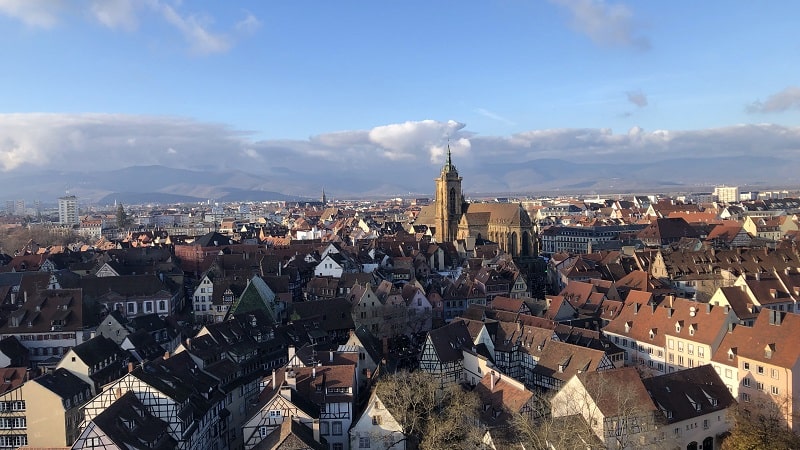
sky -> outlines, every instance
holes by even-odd
[[[235,2],[176,0],[0,0],[0,174],[48,169],[80,170],[147,165],[194,168],[224,167],[264,174],[283,168],[319,173],[327,167],[364,171],[428,171],[433,179],[449,144],[457,165],[474,171],[491,161],[526,161],[546,158],[606,162],[762,153],[789,159],[800,157],[800,28],[796,26],[800,5],[795,2],[527,0],[361,2],[240,0]]]

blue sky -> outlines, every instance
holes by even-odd
[[[341,163],[366,170],[390,162],[409,168],[440,163],[447,141],[466,165],[480,165],[482,156],[528,159],[560,157],[621,159],[741,153],[764,151],[793,159],[800,148],[800,32],[796,24],[800,6],[795,2],[647,2],[587,0],[407,1],[397,2],[121,0],[0,0],[0,59],[0,172],[53,167],[76,168],[101,154],[112,167],[147,163],[190,167],[224,152],[231,167],[250,169],[259,164],[286,166]]]

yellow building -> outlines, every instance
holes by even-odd
[[[415,225],[427,225],[431,230],[436,242],[452,242],[458,239],[473,238],[479,240],[489,240],[498,244],[500,249],[514,256],[535,256],[537,249],[533,224],[527,212],[521,204],[509,203],[467,203],[464,199],[461,186],[462,178],[452,163],[451,154],[448,147],[447,162],[443,167],[439,178],[436,179],[436,197],[433,203],[422,208],[415,221]]]

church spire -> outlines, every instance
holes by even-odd
[[[449,142],[448,143],[447,150],[448,148],[447,157],[447,164],[448,166],[452,166],[451,153]]]
[[[450,146],[448,140],[447,151],[447,156],[446,163],[443,168],[442,171],[444,173],[455,173],[457,177],[457,171],[455,167],[452,163],[452,158]]]

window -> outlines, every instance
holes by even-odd
[[[336,421],[332,423],[332,434],[335,435],[342,435],[342,422],[338,421]]]
[[[698,345],[697,349],[697,353],[700,358],[704,358],[704,347]]]
[[[323,435],[329,435],[329,423],[327,422],[320,422],[320,434]]]
[[[750,387],[751,385],[751,380],[748,378],[743,378],[742,381],[742,386],[746,387]]]
[[[779,374],[778,370],[773,368],[772,370],[771,368],[771,377],[774,379],[779,379]]]
[[[750,369],[750,363],[748,362],[743,362],[743,369],[749,371]]]
[[[759,365],[758,367],[757,365],[757,373],[761,375],[762,375],[766,372],[765,371],[764,367]]]
[[[128,302],[127,305],[127,312],[130,314],[135,314],[136,312],[136,303],[134,302]]]
[[[687,351],[689,355],[693,355],[694,353],[694,344],[689,343],[688,346]]]
[[[382,423],[382,416],[377,415],[372,417],[372,424],[375,425],[381,425]]]
[[[750,395],[747,393],[742,392],[740,395],[741,400],[745,402],[749,402],[750,400]]]
[[[703,429],[705,430],[709,428],[709,421],[708,419],[704,419],[703,422]]]
[[[158,307],[159,311],[167,311],[166,302],[165,300],[160,300],[158,304]]]
[[[771,393],[774,395],[779,395],[779,388],[776,386],[771,386]]]
[[[684,343],[680,341],[678,343],[678,350],[679,352],[683,352],[684,350]]]
[[[266,426],[261,426],[259,430],[260,431],[260,435],[262,439],[266,437],[268,433],[268,430]]]
[[[764,391],[764,384],[761,382],[756,382],[756,388],[761,391]]]
[[[725,371],[725,377],[730,379],[731,377],[732,379],[732,370],[728,368],[726,368]]]
[[[680,366],[684,366],[684,357],[679,355],[678,358],[678,365]]]
[[[282,410],[270,410],[269,413],[269,418],[279,418],[282,416],[281,411]]]
[[[669,349],[674,349],[674,341],[673,339],[669,339],[668,341],[668,345]]]
[[[358,448],[366,449],[370,448],[370,441],[369,437],[359,437],[359,444]]]

